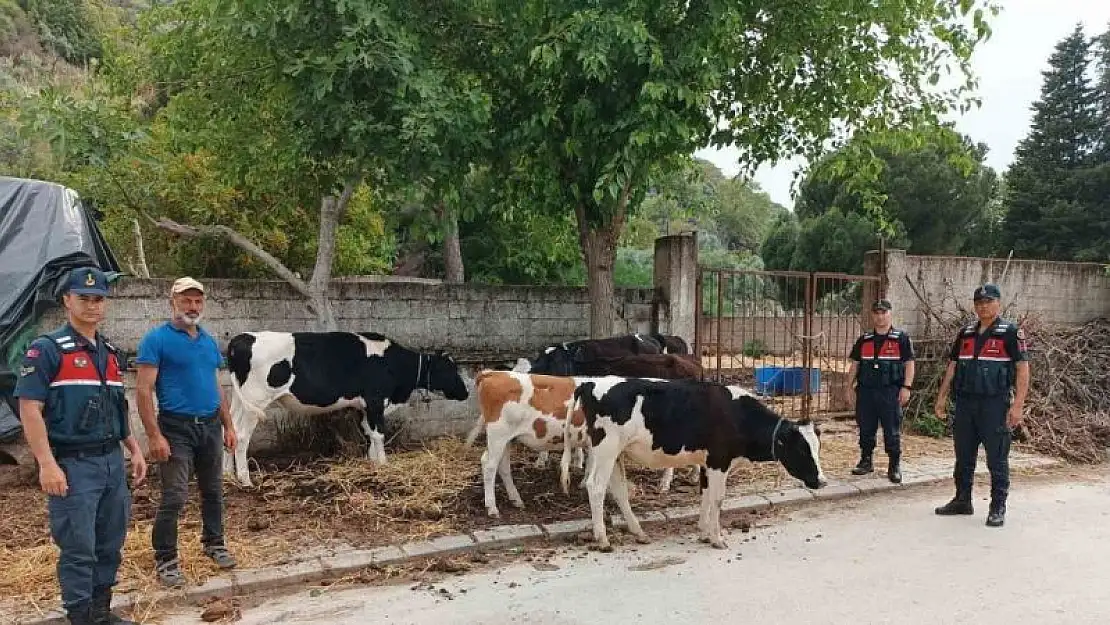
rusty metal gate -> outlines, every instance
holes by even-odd
[[[880,295],[883,286],[880,277],[817,272],[714,269],[701,267],[698,271],[696,308],[695,353],[700,355],[708,379],[753,389],[760,397],[791,418],[818,416],[843,416],[852,414],[848,379],[850,348],[865,326],[870,325],[868,304]]]

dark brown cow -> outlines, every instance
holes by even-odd
[[[600,357],[575,363],[575,375],[594,376],[615,375],[625,377],[673,379],[701,379],[704,369],[688,355],[656,354],[640,354],[614,357]]]

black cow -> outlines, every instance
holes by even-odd
[[[574,432],[568,423],[562,462],[562,486],[567,491],[571,443],[587,436],[591,450],[586,480],[592,514],[594,537],[602,551],[611,551],[603,521],[603,505],[608,486],[631,531],[641,543],[649,541],[630,507],[622,455],[652,469],[699,466],[702,485],[702,514],[698,524],[704,539],[719,549],[728,547],[721,536],[719,517],[728,475],[739,460],[780,462],[790,474],[812,489],[827,485],[820,463],[820,432],[812,421],[793,422],[784,418],[739,387],[696,380],[659,381],[612,376],[580,383],[575,390],[571,411],[584,410],[584,432]]]
[[[407,402],[414,390],[420,388],[442,393],[448,400],[466,400],[470,394],[453,359],[441,353],[427,354],[411,350],[380,334],[341,332],[252,332],[240,334],[230,340],[227,350],[227,362],[233,377],[232,415],[238,438],[238,446],[233,460],[236,477],[243,486],[251,486],[246,456],[252,432],[268,406],[276,400],[290,412],[301,414],[319,414],[353,406],[363,412],[362,429],[370,439],[369,458],[385,463],[384,434],[386,407]],[[225,460],[225,472],[230,472],[231,464]]]
[[[631,355],[689,353],[686,344],[680,337],[655,334],[651,335],[636,333],[601,339],[586,339],[550,345],[543,348],[538,357],[532,360],[520,359],[513,370],[529,373],[567,376],[578,375],[587,375],[581,370],[579,363],[592,362],[600,359],[617,358]]]

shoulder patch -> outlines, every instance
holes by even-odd
[[[1016,332],[1016,335],[1019,340],[1025,340],[1027,337],[1025,333],[1024,329],[1019,327]]]

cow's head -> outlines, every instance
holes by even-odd
[[[545,347],[537,358],[532,361],[530,373],[563,376],[570,376],[575,374],[573,362],[574,356],[564,343]]]
[[[827,484],[820,462],[820,430],[814,422],[808,419],[796,422],[783,419],[773,443],[775,456],[792,476],[802,481],[808,489],[824,488]]]
[[[465,400],[469,397],[469,392],[465,383],[460,374],[458,365],[451,356],[441,351],[427,356],[428,375],[427,379],[428,389],[433,392],[442,392],[447,399],[460,401]]]

